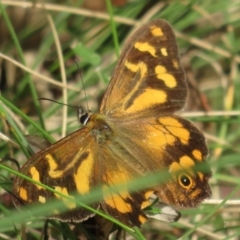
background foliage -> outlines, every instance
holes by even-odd
[[[174,28],[189,86],[188,102],[182,114],[196,122],[207,138],[210,152],[209,159],[213,173],[211,183],[214,197],[198,208],[181,210],[182,218],[176,223],[170,224],[152,220],[143,226],[140,234],[127,233],[139,239],[175,239],[181,237],[185,239],[240,239],[240,209],[240,171],[239,156],[240,130],[239,126],[240,116],[240,82],[239,74],[240,52],[240,3],[236,0],[197,1],[193,0],[178,1],[114,0],[107,5],[104,1],[7,1],[1,0],[0,5],[0,71],[1,102],[0,111],[3,121],[0,122],[0,158],[14,158],[22,165],[30,155],[27,141],[24,134],[37,134],[43,136],[37,140],[36,148],[43,147],[41,141],[44,137],[50,141],[56,140],[79,128],[75,109],[46,101],[37,101],[40,96],[76,106],[86,104],[81,79],[83,80],[89,107],[92,111],[96,111],[110,78],[122,45],[134,29],[151,19],[162,18],[171,23]],[[11,197],[5,190],[11,190],[11,185],[14,174],[8,170],[0,168],[1,199],[0,210],[0,239],[41,239],[45,221],[33,218],[26,223],[25,219],[28,213],[16,211],[12,205]],[[75,227],[53,221],[48,224],[48,234],[54,239],[82,239],[82,233],[91,234],[81,226]],[[51,206],[36,206],[31,212],[33,217],[51,208]],[[16,169],[15,163],[3,162],[6,166]],[[76,57],[80,70],[75,64]]]

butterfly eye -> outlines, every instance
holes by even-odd
[[[89,115],[90,114],[86,113],[80,117],[80,122],[85,126],[89,119]]]
[[[191,177],[187,176],[189,175],[183,174],[181,175],[180,175],[178,179],[181,186],[185,188],[190,188],[192,185],[192,181]]]

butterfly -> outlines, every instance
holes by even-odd
[[[195,207],[205,199],[211,197],[211,190],[208,182],[212,172],[206,162],[208,151],[204,137],[200,130],[189,121],[175,114],[185,106],[187,95],[187,85],[184,71],[180,64],[178,49],[175,37],[171,26],[164,20],[153,20],[139,28],[126,43],[102,101],[99,113],[91,113],[80,109],[79,118],[84,127],[42,150],[30,158],[21,169],[21,173],[68,196],[76,192],[82,197],[96,187],[100,187],[102,191],[102,197],[90,206],[102,210],[128,226],[140,226],[149,219],[143,209],[151,205],[150,196],[156,195],[162,203],[180,207]],[[43,187],[17,176],[13,184],[14,203],[17,207],[34,202],[46,203],[51,198],[63,198],[55,193],[48,191]],[[156,183],[146,189],[133,191],[128,187],[120,191],[114,189],[120,184],[127,183],[136,178],[144,177],[157,172],[165,171],[168,177],[163,183]],[[73,203],[65,202],[69,211],[62,213],[55,213],[50,217],[65,221],[80,222],[94,215],[92,212]],[[198,168],[199,164],[204,164],[208,167],[203,169]],[[109,195],[104,194],[109,190]]]

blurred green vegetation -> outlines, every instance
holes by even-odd
[[[194,209],[185,209],[181,211],[183,217],[176,223],[164,223],[152,220],[142,226],[141,232],[132,233],[130,228],[127,233],[138,239],[176,239],[182,237],[186,239],[239,239],[240,211],[240,162],[239,158],[240,130],[240,81],[239,74],[240,52],[240,2],[236,0],[198,1],[193,0],[177,1],[152,1],[146,0],[124,1],[112,1],[111,7],[106,7],[104,1],[102,6],[90,6],[83,1],[10,1],[2,0],[0,4],[0,81],[2,105],[0,111],[3,121],[0,122],[0,158],[14,158],[22,165],[31,154],[25,137],[26,133],[40,135],[52,141],[79,128],[76,116],[76,108],[65,108],[61,105],[47,101],[39,101],[38,97],[44,97],[75,106],[86,106],[86,100],[92,112],[97,111],[104,92],[110,80],[120,49],[133,30],[152,19],[163,18],[171,24],[176,34],[178,44],[189,87],[188,101],[183,113],[190,119],[195,122],[204,133],[207,139],[210,153],[208,158],[213,172],[211,182],[214,202],[209,202]],[[41,239],[46,225],[44,220],[34,217],[42,212],[46,214],[53,205],[45,206],[37,206],[25,212],[15,210],[10,197],[4,190],[11,190],[11,185],[14,174],[6,169],[0,168],[1,197],[0,212],[0,239]],[[77,239],[83,233],[91,235],[91,231],[78,223],[77,229],[70,225],[51,220],[48,224],[48,234],[55,239]],[[14,163],[3,161],[8,167],[16,169]],[[63,89],[64,81],[68,84],[67,97]],[[16,219],[21,220],[24,225],[14,224]],[[29,73],[29,69],[41,75],[39,76]],[[46,81],[43,76],[55,81],[51,83]],[[67,110],[67,120],[62,113]],[[22,65],[18,68],[13,60]],[[26,223],[28,213],[31,219]],[[82,80],[87,97],[84,94]],[[236,200],[226,202],[220,203],[225,200]],[[2,137],[7,135],[11,140]],[[9,221],[7,226],[4,219]],[[110,20],[111,13],[114,20]],[[26,65],[28,69],[21,68]],[[76,58],[79,66],[76,65]]]

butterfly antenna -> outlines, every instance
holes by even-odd
[[[90,112],[88,103],[87,99],[87,95],[85,89],[84,82],[81,74],[80,67],[77,60],[75,58],[75,62],[78,68],[80,77],[82,84],[84,94],[86,102],[86,108],[89,113],[89,110]]]
[[[51,99],[45,98],[41,98],[43,97],[37,99],[40,100],[45,100],[53,102],[58,104],[63,105],[74,108],[78,108],[76,109],[80,108],[72,105],[71,105],[59,102]]]

